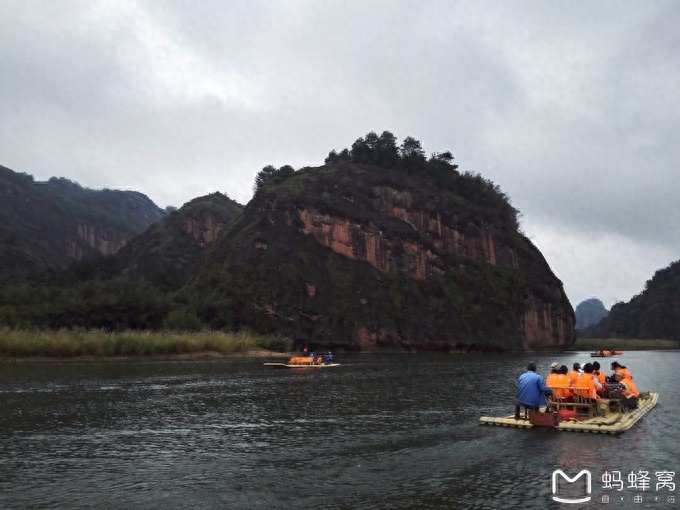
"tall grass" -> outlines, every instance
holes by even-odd
[[[235,354],[260,349],[287,351],[292,350],[292,342],[285,337],[257,335],[251,332],[228,333],[211,331],[201,332],[161,332],[139,331],[108,332],[99,330],[17,330],[2,327],[0,331],[0,357],[46,357],[63,358],[79,356],[94,357],[135,356],[156,356],[211,352],[217,352],[223,354]]]
[[[672,340],[656,339],[630,339],[612,338],[606,339],[584,338],[580,338],[569,348],[573,350],[592,350],[590,351],[618,349],[619,350],[654,350],[677,349],[679,348],[678,342]]]

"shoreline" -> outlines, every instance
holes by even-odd
[[[23,364],[54,364],[61,363],[65,364],[78,363],[121,363],[175,361],[211,361],[234,359],[261,359],[272,358],[281,359],[305,355],[298,352],[287,352],[271,351],[261,348],[256,348],[243,351],[223,352],[213,350],[188,352],[173,354],[154,354],[104,355],[47,356],[43,355],[29,356],[0,356],[0,365]],[[405,355],[432,354],[425,352],[387,351],[365,351],[361,354],[401,354]],[[538,353],[551,353],[555,354],[564,353],[579,353],[588,352],[588,349],[571,349],[560,351],[526,351],[525,354]],[[641,349],[627,349],[631,352],[640,351],[674,351],[678,348],[669,348],[664,346]],[[439,354],[461,356],[485,353],[448,352]]]
[[[139,355],[95,356],[91,355],[58,357],[54,356],[6,356],[0,357],[0,364],[63,363],[113,363],[167,361],[204,361],[241,358],[246,359],[279,358],[288,358],[296,354],[271,351],[263,349],[253,349],[248,351],[224,353],[216,351],[200,351],[175,354]]]

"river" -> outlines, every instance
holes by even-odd
[[[0,508],[129,509],[203,508],[208,509],[407,509],[680,508],[680,463],[678,374],[680,367],[680,352],[644,351],[626,353],[618,359],[629,368],[639,389],[660,392],[660,404],[629,431],[619,436],[481,426],[478,417],[511,414],[517,378],[534,359],[545,376],[553,360],[568,365],[593,361],[587,353],[491,355],[359,354],[335,356],[342,366],[311,371],[278,369],[263,366],[262,359],[172,362],[3,364],[0,368]],[[585,469],[591,480],[590,502],[574,506],[553,501],[552,480],[586,486],[586,475],[575,477]],[[599,359],[609,369],[609,359]]]

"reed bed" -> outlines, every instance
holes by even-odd
[[[588,350],[592,351],[617,349],[618,350],[656,350],[679,349],[678,342],[672,340],[658,339],[642,339],[620,338],[597,339],[595,338],[580,338],[569,348],[572,350]]]
[[[290,350],[292,343],[284,337],[257,335],[251,332],[230,333],[213,331],[197,332],[169,332],[133,331],[111,332],[96,330],[20,330],[0,328],[0,357],[47,357],[51,358],[92,357],[141,356],[147,357],[215,352],[223,355],[244,353],[261,349],[277,350],[281,351]]]

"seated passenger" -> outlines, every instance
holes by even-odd
[[[593,371],[593,367],[591,363],[586,363],[583,368],[584,371],[578,379],[576,386],[578,388],[573,390],[575,394],[586,399],[593,401],[597,400],[599,397],[597,391],[600,386],[599,381],[596,381]]]
[[[592,363],[593,369],[593,373],[597,381],[599,382],[600,386],[597,391],[601,396],[605,390],[604,386],[607,381],[607,377],[605,373],[601,369],[600,363],[596,361]]]
[[[613,382],[617,382],[614,376],[617,373],[621,373],[625,379],[632,381],[633,379],[631,375],[626,366],[622,365],[616,361],[611,363],[611,368],[615,373],[609,378]]]
[[[579,363],[575,363],[573,364],[573,368],[572,370],[568,372],[568,377],[570,381],[570,386],[575,386],[577,381],[581,373],[581,367]]]
[[[618,392],[622,399],[621,403],[623,408],[632,409],[636,409],[638,406],[639,391],[631,380],[626,379],[621,372],[617,372],[614,376],[619,385]]]
[[[542,376],[536,373],[536,364],[532,362],[527,365],[527,371],[520,376],[518,382],[518,387],[516,397],[518,403],[530,409],[537,410],[541,406],[546,404],[545,394],[551,394],[552,390],[547,386]]]
[[[560,386],[570,386],[571,382],[568,376],[568,369],[566,365],[561,365],[559,372],[559,378]],[[568,390],[562,390],[562,397],[566,398],[567,400],[571,400],[573,395],[572,396],[572,391]]]
[[[553,391],[553,397],[558,400],[567,401],[571,396],[571,391],[563,388],[570,386],[570,382],[568,376],[567,377],[568,370],[566,366],[562,365],[549,374],[546,380],[546,385],[550,387]]]
[[[559,366],[555,366],[551,368],[551,371],[546,378],[545,381],[548,386],[557,386],[557,379],[559,375]]]

